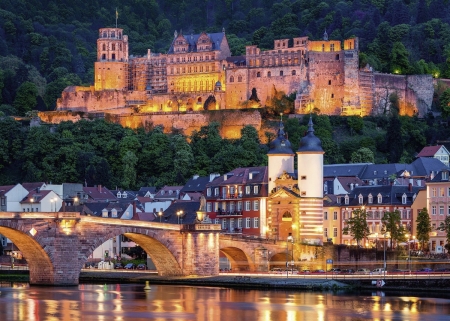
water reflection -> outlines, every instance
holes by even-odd
[[[368,320],[382,321],[407,320],[450,320],[450,300],[446,299],[402,296],[396,297],[384,296],[380,293],[362,295],[298,292],[243,290],[220,288],[177,286],[163,286],[153,285],[150,291],[143,291],[144,285],[81,285],[77,287],[30,287],[26,284],[15,283],[11,284],[0,283],[0,321],[15,321],[19,320],[36,321],[48,320],[53,321],[92,320],[103,321],[158,320],[205,320],[244,321],[297,320],[339,321]]]

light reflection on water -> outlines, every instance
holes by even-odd
[[[0,284],[0,321],[16,321],[20,320],[33,321],[90,321],[173,320],[253,321],[288,320],[346,321],[361,320],[387,321],[408,320],[415,321],[450,320],[450,300],[446,299],[402,296],[398,297],[382,296],[378,292],[371,295],[356,295],[310,292],[243,290],[203,287],[153,285],[150,291],[143,291],[144,285],[129,284],[105,285],[80,285],[76,287],[30,287],[26,284]]]

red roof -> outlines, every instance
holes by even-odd
[[[416,157],[433,157],[442,146],[443,145],[437,145],[435,146],[428,146],[424,147]]]
[[[40,188],[46,183],[42,182],[34,182],[30,183],[22,183],[22,185],[25,189],[29,191],[34,190],[38,188]]]
[[[6,186],[0,186],[0,195],[3,195],[11,190],[15,185],[10,185]]]
[[[34,203],[40,203],[43,198],[49,194],[53,190],[40,190],[39,192],[35,191],[30,191],[28,195],[20,202],[21,204]]]

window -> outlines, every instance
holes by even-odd
[[[439,215],[444,215],[444,207],[445,206],[441,205],[439,207]]]
[[[227,221],[224,217],[224,219],[222,219],[222,229],[226,229],[227,225]]]
[[[232,76],[230,76],[230,82],[234,82],[234,77]]]
[[[358,197],[358,201],[360,205],[363,204],[363,196],[360,194]]]
[[[253,217],[253,227],[255,228],[259,228],[259,218],[255,217],[254,219]]]
[[[436,210],[437,210],[435,205],[433,205],[432,208],[432,215],[436,215]]]
[[[306,180],[308,178],[305,176],[301,176],[301,180]]]
[[[219,208],[219,204],[220,203],[216,202],[214,204],[214,212],[218,212]]]
[[[239,75],[238,78],[238,82],[242,82],[242,76]]]
[[[381,202],[382,204],[382,195],[380,194],[379,193],[377,197],[379,205]]]
[[[442,173],[442,180],[448,180],[448,172],[444,171]],[[442,159],[445,161],[447,161],[447,157],[444,158],[446,159]]]
[[[230,227],[230,231],[233,231],[234,229],[234,218],[230,218],[229,227]]]
[[[331,80],[328,80],[328,85],[331,85]]]
[[[234,212],[235,210],[235,202],[230,202],[229,206],[230,210],[230,212]]]
[[[403,194],[402,197],[402,204],[406,204],[407,202],[407,198],[406,194]]]
[[[448,205],[447,215],[450,215],[450,205]]]
[[[227,198],[227,187],[222,187],[222,198],[225,198],[223,199]]]
[[[267,73],[267,77],[271,77],[271,73],[270,71]]]
[[[254,188],[252,189],[254,189],[253,193],[256,194],[258,194],[258,190],[259,190],[258,186],[254,186]]]
[[[211,196],[211,188],[207,188],[207,196]]]
[[[246,211],[250,211],[251,209],[251,202],[249,201],[245,201],[245,209]]]
[[[258,71],[256,76],[259,77],[257,78],[261,77],[261,73],[259,72]]]
[[[368,197],[368,203],[371,204],[373,203],[373,198],[372,194],[369,194]]]
[[[338,234],[336,226],[334,229],[333,227],[333,236],[336,237],[337,237],[337,232]]]
[[[242,218],[238,218],[237,223],[237,228],[242,228]]]
[[[219,195],[219,189],[217,186],[214,190],[214,195],[217,196]]]
[[[335,47],[334,44],[330,44],[330,51],[335,51]]]
[[[437,191],[437,189],[436,188],[432,188],[431,192],[432,196],[431,194],[432,197],[436,197]]]
[[[246,218],[245,221],[245,228],[250,228],[250,218]]]
[[[279,75],[280,73],[280,76],[283,76],[283,71],[280,71]]]
[[[324,218],[322,219],[327,220],[328,220],[328,212],[324,212]]]
[[[439,195],[440,197],[444,197],[445,195],[445,189],[443,188],[439,188]]]
[[[1,200],[1,206],[5,206],[6,203],[5,198],[6,197],[2,197]]]
[[[254,200],[253,203],[253,210],[255,211],[259,210],[259,202],[258,200]]]
[[[337,220],[337,219],[338,214],[336,210],[333,214],[333,220]]]
[[[206,207],[207,212],[211,212],[212,208],[212,203],[211,202],[207,202]]]
[[[292,72],[291,72],[293,76],[296,75],[296,70],[292,70]]]
[[[323,236],[327,238],[328,236],[328,229],[326,228],[324,228],[324,232]]]
[[[230,186],[230,193],[233,197],[235,193],[235,187],[234,186]]]
[[[250,193],[250,186],[246,186],[245,188],[245,192],[248,196]]]
[[[242,211],[242,201],[238,201],[240,202],[237,202],[237,211]]]
[[[347,194],[345,197],[345,204],[348,205],[349,203],[349,198]]]

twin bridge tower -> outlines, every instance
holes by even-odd
[[[269,244],[265,247],[253,242],[225,240],[221,249],[220,242],[221,225],[211,224],[190,224],[178,225],[155,222],[146,222],[86,216],[82,216],[77,212],[40,213],[36,212],[0,212],[0,233],[11,240],[22,253],[29,266],[30,284],[41,285],[78,285],[81,270],[94,250],[106,241],[122,234],[140,246],[152,259],[160,276],[176,276],[189,275],[210,276],[219,274],[219,251],[223,252],[231,262],[232,267],[237,269],[245,267],[248,271],[268,271],[269,254],[284,253],[285,245]]]

